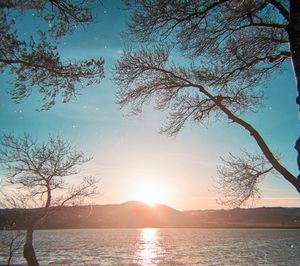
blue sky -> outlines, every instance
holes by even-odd
[[[83,170],[83,174],[93,174],[100,178],[101,195],[97,203],[101,204],[122,202],[137,199],[139,187],[149,184],[163,188],[165,197],[157,200],[179,209],[221,208],[216,202],[218,195],[214,190],[214,177],[216,177],[216,165],[220,163],[219,156],[223,156],[230,152],[239,152],[241,147],[256,151],[256,144],[244,130],[236,125],[229,124],[225,121],[212,121],[205,127],[198,125],[189,125],[177,136],[171,138],[157,133],[165,118],[164,114],[153,111],[151,106],[147,107],[141,117],[128,118],[115,102],[116,88],[111,79],[114,64],[128,43],[120,34],[125,28],[128,15],[121,7],[121,2],[108,0],[94,10],[98,21],[85,28],[80,27],[71,35],[65,37],[61,40],[59,48],[62,58],[77,60],[102,56],[105,60],[105,78],[99,85],[84,88],[78,97],[67,104],[57,103],[52,110],[45,112],[35,111],[40,105],[38,93],[19,104],[12,103],[7,92],[14,77],[3,73],[0,77],[0,120],[2,131],[18,133],[27,132],[42,140],[50,134],[58,134],[74,143],[80,149],[95,157]],[[281,153],[283,164],[296,174],[296,154],[293,147],[298,134],[298,119],[295,101],[296,91],[293,73],[290,65],[286,64],[284,73],[275,74],[265,86],[266,105],[257,113],[245,115],[245,119],[253,124],[262,134],[272,149]],[[270,176],[261,183],[262,199],[257,202],[255,206],[300,206],[300,198],[295,189],[280,177]],[[19,18],[19,35],[23,34],[25,37],[37,28],[29,14]]]

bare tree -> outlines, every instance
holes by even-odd
[[[66,34],[71,32],[79,25],[84,25],[93,21],[91,9],[91,3],[96,1],[82,0],[78,1],[62,0],[33,0],[27,1],[5,0],[0,0],[0,72],[8,71],[15,76],[13,89],[10,90],[11,97],[17,103],[30,95],[36,89],[42,96],[43,104],[39,110],[48,110],[53,106],[59,97],[65,102],[67,102],[79,93],[79,86],[83,87],[100,82],[104,76],[104,71],[103,67],[104,61],[100,56],[98,59],[84,60],[79,62],[63,61],[58,53],[57,46],[59,40]],[[39,23],[43,21],[49,25],[49,31],[43,31],[38,29],[27,38],[19,37],[14,17],[23,15],[30,12],[32,19]]]
[[[14,255],[21,247],[23,243],[23,235],[21,231],[11,231],[15,229],[11,228],[9,232],[8,240],[5,240],[8,245],[8,253],[7,266],[11,265],[12,260]]]
[[[97,193],[97,180],[92,177],[86,177],[77,185],[70,185],[66,178],[71,177],[79,173],[79,167],[90,160],[82,152],[78,152],[69,142],[65,141],[58,137],[49,137],[46,143],[40,144],[25,133],[22,137],[17,137],[11,134],[3,134],[0,143],[0,162],[6,172],[7,182],[12,185],[26,192],[26,194],[18,192],[18,196],[11,194],[3,198],[4,202],[8,205],[31,206],[39,207],[32,214],[26,228],[26,238],[23,255],[29,265],[38,265],[38,263],[33,245],[33,233],[36,226],[53,210],[55,206],[63,206],[72,202],[85,199]]]
[[[218,166],[217,169],[220,177],[222,177],[218,179],[218,190],[223,192],[224,198],[220,200],[222,204],[233,207],[242,205],[246,201],[250,199],[254,200],[261,195],[258,186],[260,179],[273,170],[273,168],[265,157],[261,154],[257,154],[253,155],[248,153],[249,152],[244,151],[242,155],[238,157],[230,153],[227,159],[221,157],[223,165]]]
[[[248,122],[241,117],[245,113],[255,111],[260,107],[263,99],[263,91],[258,85],[265,80],[275,71],[280,71],[287,60],[293,60],[297,80],[298,92],[300,92],[300,18],[300,0],[245,0],[241,1],[231,0],[195,0],[191,1],[177,0],[127,0],[127,7],[133,11],[127,33],[129,37],[142,43],[140,48],[136,50],[129,48],[125,49],[121,58],[116,65],[114,79],[119,88],[117,96],[121,107],[128,107],[133,114],[140,113],[144,105],[154,100],[156,109],[170,111],[167,121],[161,131],[170,135],[176,135],[184,126],[188,120],[197,123],[204,123],[209,118],[224,118],[243,127],[256,142],[263,155],[250,157],[245,163],[255,163],[253,159],[260,160],[262,165],[270,164],[267,169],[273,168],[300,193],[300,176],[295,175],[282,165],[271,150],[260,133]],[[257,192],[257,185],[244,188],[249,192],[241,193],[231,187],[229,193],[231,199],[234,191],[238,199],[237,203],[242,203]],[[239,183],[234,185],[235,189],[240,188],[239,182],[244,178],[243,186],[258,182],[261,178],[254,178],[241,168],[242,176],[232,179]],[[183,65],[170,58],[174,49],[186,61]],[[234,157],[232,162],[226,161],[224,165],[235,167],[238,159]],[[220,171],[221,184],[229,172]],[[299,153],[300,139],[295,147]],[[261,177],[269,171],[262,170]],[[300,170],[300,160],[298,155],[298,165]],[[250,178],[252,182],[245,182]]]
[[[7,232],[2,232],[1,237],[0,247],[2,252],[4,252],[2,254],[7,257],[7,266],[10,265],[15,254],[18,250],[20,250],[24,240],[24,233],[21,231],[16,227],[16,223],[14,221],[15,219],[10,216],[9,219],[5,219],[1,223],[1,228],[2,228]],[[2,209],[9,207],[17,208],[16,201],[17,200],[11,200],[11,196],[8,195],[2,191],[0,191],[0,217]]]

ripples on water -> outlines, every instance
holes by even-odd
[[[37,256],[41,265],[60,263],[70,264],[117,265],[234,265],[287,265],[300,266],[300,230],[252,229],[158,229],[151,228],[147,229],[101,229],[79,230],[37,230],[34,237]],[[6,263],[5,256],[6,250],[4,240],[10,232],[0,232],[0,264]],[[12,262],[16,264],[25,263],[22,259],[22,251],[20,250]]]

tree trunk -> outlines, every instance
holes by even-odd
[[[23,255],[23,256],[26,260],[28,265],[31,266],[37,266],[39,265],[36,257],[33,245],[33,234],[34,228],[38,223],[42,221],[42,219],[46,217],[48,213],[50,207],[51,197],[51,190],[48,182],[47,184],[47,199],[45,207],[41,210],[41,213],[38,213],[36,217],[31,221],[31,225],[27,228],[26,237],[26,242],[24,246]]]
[[[37,266],[39,265],[37,260],[36,257],[33,245],[33,226],[31,226],[27,229],[26,236],[26,241],[24,246],[23,255],[27,262],[28,266]]]
[[[298,0],[290,0],[290,18],[289,23],[287,27],[288,36],[289,36],[290,49],[292,54],[292,58],[293,66],[295,74],[297,87],[297,100],[296,100],[298,107],[298,115],[300,112],[300,1]],[[299,136],[296,142],[295,147],[296,150],[298,155],[297,157],[298,173],[298,179],[300,179],[300,136]]]
[[[273,154],[258,131],[250,124],[238,117],[233,113],[219,100],[207,91],[206,91],[204,87],[191,84],[191,86],[198,87],[199,91],[205,95],[214,102],[219,109],[226,114],[229,119],[234,122],[238,124],[248,131],[253,138],[254,138],[264,155],[268,160],[275,170],[279,172],[283,177],[295,187],[299,194],[300,192],[300,180],[290,172],[282,165],[280,163]]]

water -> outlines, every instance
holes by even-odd
[[[70,264],[116,265],[231,265],[300,265],[300,230],[258,229],[150,229],[98,229],[66,230],[37,230],[34,234],[36,253],[41,265],[60,263]],[[0,264],[6,264],[4,239],[10,233],[1,231],[0,235],[2,240],[0,244]],[[13,263],[18,264],[24,264],[21,249],[15,255]]]

